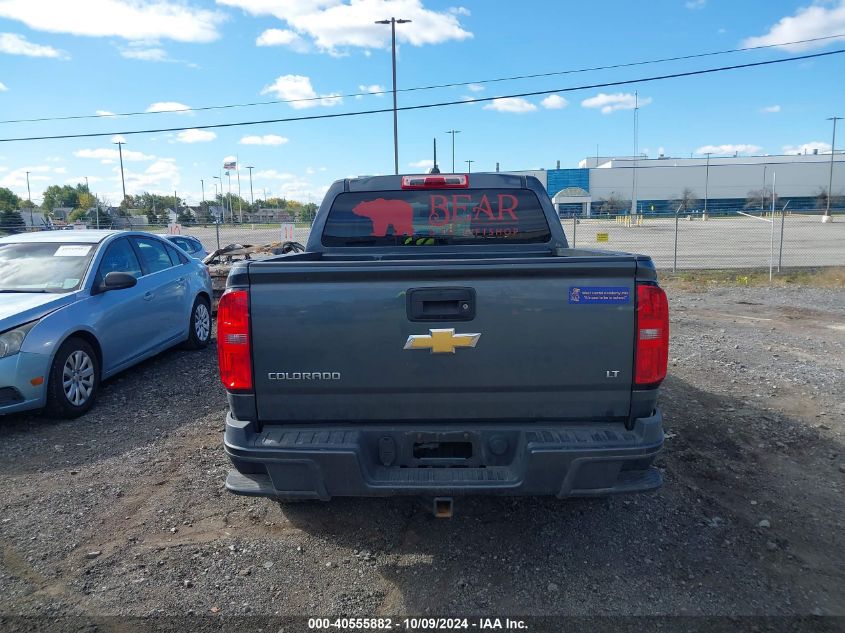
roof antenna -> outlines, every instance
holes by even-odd
[[[429,171],[430,174],[440,174],[441,172],[437,164],[437,151],[436,136],[433,140],[433,167]]]

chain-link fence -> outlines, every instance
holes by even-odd
[[[767,213],[738,211],[705,218],[702,214],[630,215],[564,218],[561,222],[571,246],[580,249],[634,252],[651,256],[658,268],[665,270],[739,268],[779,268],[818,266],[845,266],[845,213],[834,213],[830,223],[822,223],[822,210],[806,213],[775,212]],[[272,224],[181,225],[180,233],[198,238],[209,253],[228,244],[259,245],[291,240],[291,225]],[[309,224],[296,224],[293,228],[293,241],[307,243],[311,230]],[[168,226],[145,225],[134,229],[163,234],[168,232]],[[28,228],[17,226],[0,226],[0,234],[24,231]]]

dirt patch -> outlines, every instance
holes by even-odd
[[[5,484],[0,511],[0,615],[96,616],[333,614],[346,616],[519,613],[525,615],[651,614],[766,615],[845,614],[845,525],[843,521],[845,402],[845,332],[829,326],[845,323],[845,292],[838,287],[768,287],[730,283],[687,288],[691,281],[668,282],[673,317],[670,374],[662,393],[668,438],[659,462],[667,483],[656,494],[593,500],[459,498],[453,520],[437,521],[417,499],[346,499],[281,507],[267,500],[235,497],[222,490],[228,466],[220,445],[226,400],[217,382],[213,347],[200,353],[168,352],[105,384],[101,400],[90,414],[71,423],[30,416],[0,419],[0,473]],[[197,627],[215,630],[214,620],[197,620]]]

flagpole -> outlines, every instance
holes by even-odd
[[[239,158],[236,154],[236,169],[238,190],[239,202],[239,222],[243,225],[242,205],[241,190],[240,175],[240,169]]]

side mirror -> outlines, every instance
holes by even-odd
[[[131,274],[123,272],[109,272],[104,278],[98,289],[99,292],[105,292],[115,290],[127,289],[133,287],[137,284],[137,279]]]

